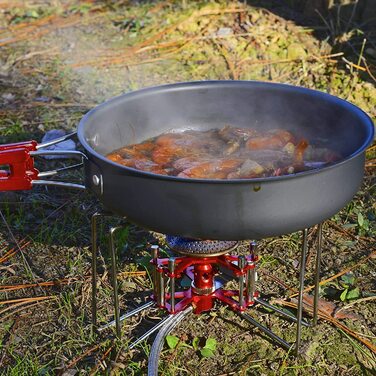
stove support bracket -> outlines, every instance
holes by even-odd
[[[114,216],[110,213],[104,212],[96,212],[91,219],[91,239],[92,257],[91,261],[92,275],[92,325],[93,329],[97,329],[97,268],[98,246],[98,219],[101,218]],[[117,337],[121,338],[120,314],[118,290],[117,277],[117,263],[114,237],[116,232],[125,226],[118,226],[114,227],[111,227],[109,231],[109,245],[111,261],[111,279],[113,291],[114,309],[116,332]]]
[[[287,350],[291,350],[290,349],[293,345],[288,342],[287,342],[278,336],[273,332],[264,326],[254,319],[248,314],[243,312],[238,312],[238,313],[241,317],[249,322],[263,332],[268,336],[274,340]]]
[[[316,256],[316,260],[314,276],[314,294],[313,317],[313,325],[315,326],[317,325],[318,317],[318,312],[319,290],[320,273],[321,263],[322,241],[322,229],[323,225],[321,222],[318,226],[317,231],[317,241]]]

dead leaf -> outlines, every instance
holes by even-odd
[[[322,298],[319,298],[318,303],[318,310],[322,313],[329,316],[333,317],[337,319],[350,319],[355,320],[361,317],[353,312],[348,312],[340,308],[333,302],[328,301]],[[306,308],[313,309],[314,296],[307,294],[303,294],[303,303]],[[290,300],[297,304],[297,299],[295,298]]]

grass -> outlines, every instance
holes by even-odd
[[[0,143],[13,142],[34,138],[40,140],[45,131],[53,128],[74,129],[86,110],[112,96],[153,84],[190,80],[217,79],[252,79],[284,82],[322,90],[349,100],[376,118],[376,93],[371,76],[359,67],[374,69],[375,62],[364,53],[369,43],[357,45],[357,56],[338,55],[327,42],[315,39],[311,31],[280,18],[265,9],[248,6],[243,12],[243,3],[218,1],[208,2],[145,2],[137,4],[98,2],[79,5],[71,0],[66,7],[51,5],[42,10],[36,6],[6,10],[0,17],[0,37],[17,37],[19,41],[1,47],[5,74],[0,76]],[[71,369],[84,375],[112,373],[122,375],[145,375],[151,342],[144,342],[130,353],[125,346],[156,322],[162,313],[152,309],[140,316],[127,320],[122,328],[123,341],[115,341],[113,328],[98,335],[91,332],[90,237],[90,216],[102,207],[91,194],[37,188],[30,192],[5,193],[1,195],[1,211],[6,219],[0,223],[0,257],[15,245],[13,239],[30,241],[29,245],[1,265],[0,283],[5,286],[54,280],[56,284],[0,293],[1,301],[20,298],[54,296],[47,301],[31,301],[27,305],[0,305],[0,363],[4,375],[51,375]],[[214,357],[204,358],[194,349],[181,346],[175,353],[166,346],[161,358],[161,373],[166,375],[205,374],[241,375],[254,374],[304,375],[311,373],[322,375],[344,372],[353,375],[370,374],[376,358],[367,348],[329,323],[320,321],[317,329],[303,330],[304,357],[296,359],[269,343],[253,328],[226,307],[217,306],[212,314],[193,315],[172,333],[190,345],[195,337],[214,338],[218,342]],[[331,220],[339,227],[326,223],[324,229],[323,279],[355,263],[374,247],[376,234],[374,182],[375,166],[366,168],[365,182],[354,200]],[[126,311],[142,303],[151,287],[150,277],[131,273],[145,270],[141,259],[148,256],[148,246],[158,241],[163,245],[163,237],[145,231],[128,223],[117,233],[118,267],[123,274],[119,277],[121,310]],[[301,234],[297,233],[259,242],[261,289],[270,296],[285,297],[290,291],[262,273],[267,272],[291,288],[295,288]],[[99,225],[100,255],[98,259],[98,320],[103,323],[113,319],[112,294],[107,246],[108,227],[122,221],[109,217]],[[356,322],[345,321],[349,328],[374,338],[374,318],[372,300],[353,306],[361,318]],[[289,341],[294,341],[294,326],[264,311],[260,314],[251,314]],[[374,293],[370,276],[375,260],[371,258],[354,270],[361,293]],[[314,255],[313,250],[309,257],[306,284],[312,284]],[[65,163],[40,160],[37,165],[42,171]],[[374,163],[376,148],[367,152],[367,163]],[[310,250],[316,245],[312,232],[309,238]],[[75,173],[66,178],[79,179],[81,174]],[[241,244],[240,252],[247,252],[247,244]],[[56,17],[49,23],[42,23],[50,16]],[[353,65],[343,62],[342,57],[352,61]],[[74,20],[75,24],[69,27],[64,25]],[[67,278],[69,283],[58,283]]]

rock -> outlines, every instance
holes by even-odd
[[[51,101],[51,98],[42,96],[40,97],[38,97],[34,98],[34,101],[38,102],[47,103]]]
[[[217,36],[221,37],[225,37],[233,34],[233,30],[231,28],[227,27],[223,27],[219,29],[217,33]]]
[[[74,141],[72,140],[66,140],[54,145],[39,149],[42,150],[60,151],[69,150],[76,150],[76,145]],[[46,133],[42,139],[42,144],[64,136],[66,133],[62,130],[58,130],[54,129],[56,130],[51,130]],[[49,156],[45,156],[44,158],[49,159],[56,159],[67,158],[67,156],[65,155],[53,155]]]
[[[11,93],[5,93],[1,96],[5,101],[10,102],[11,102],[15,99],[15,95]]]

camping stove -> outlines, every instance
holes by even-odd
[[[307,240],[308,228],[302,231],[298,302],[296,316],[269,303],[261,298],[261,293],[256,290],[258,260],[256,242],[249,242],[248,255],[238,255],[234,254],[238,246],[238,241],[197,240],[171,236],[166,236],[167,249],[156,245],[151,245],[151,265],[153,285],[149,300],[139,307],[120,316],[117,277],[115,233],[124,226],[111,227],[109,231],[109,246],[112,266],[111,270],[114,305],[114,320],[98,328],[96,315],[97,269],[97,219],[107,214],[96,213],[92,218],[92,325],[100,332],[115,325],[117,337],[121,338],[121,321],[137,314],[153,306],[164,310],[167,314],[159,323],[131,343],[128,348],[133,348],[154,333],[158,332],[154,341],[149,358],[149,376],[157,375],[159,356],[168,333],[190,312],[198,314],[212,310],[215,303],[227,305],[244,319],[264,333],[273,341],[287,350],[294,349],[295,355],[299,353],[302,326],[311,326],[303,317],[303,295],[307,248]],[[249,315],[246,310],[259,307],[264,307],[297,324],[295,343],[289,343]],[[314,288],[313,325],[317,324],[318,310],[318,294],[322,238],[322,224],[319,224],[317,234],[316,265],[314,275]],[[236,289],[225,289],[224,285],[230,280],[234,280]],[[170,257],[160,257],[166,254]]]
[[[194,313],[198,314],[212,309],[215,301],[217,300],[229,306],[235,311],[244,312],[248,306],[253,305],[259,294],[255,290],[256,273],[255,269],[257,260],[255,253],[256,243],[252,242],[250,246],[250,254],[246,256],[229,255],[228,253],[236,248],[239,243],[230,241],[205,241],[188,239],[177,237],[167,236],[166,241],[170,250],[184,256],[165,258],[159,258],[159,246],[152,246],[153,259],[152,260],[154,288],[153,298],[159,307],[165,309],[168,313],[173,314],[180,312],[192,305]],[[238,281],[238,290],[225,290],[219,280],[215,278],[220,272],[235,277]],[[176,281],[185,278],[191,281],[189,288],[176,291]]]

